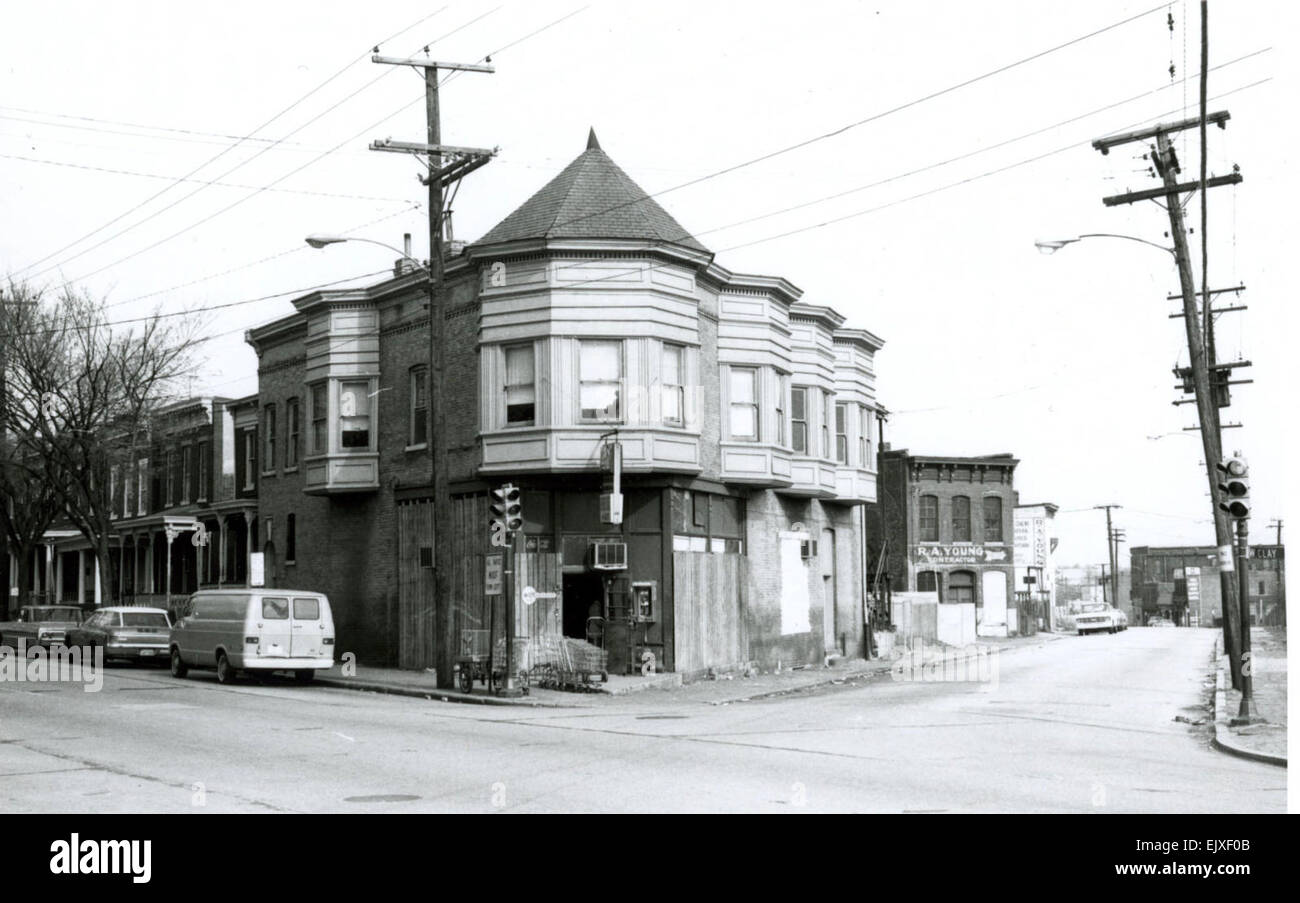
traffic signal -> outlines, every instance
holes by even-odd
[[[492,490],[491,515],[491,531],[494,536],[508,537],[522,529],[523,523],[519,488],[509,484],[505,484]]]
[[[1224,501],[1220,502],[1220,508],[1225,511],[1232,517],[1240,519],[1249,517],[1250,511],[1248,464],[1239,452],[1225,459],[1216,466],[1222,475],[1219,487],[1224,494]]]

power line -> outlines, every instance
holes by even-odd
[[[690,187],[834,137],[842,135],[851,130],[964,88],[1087,40],[1164,9],[1163,5],[1153,8],[1065,42],[955,84],[813,137],[745,161],[633,200],[620,203],[604,210],[596,211],[562,222],[557,222],[555,226],[569,225],[656,197]]]
[[[251,131],[249,136],[242,137],[186,174],[182,179],[188,179],[241,145],[245,140],[278,120],[331,83],[353,66],[362,61],[370,54],[369,50],[349,62],[333,74]],[[19,273],[29,270],[79,244],[125,218],[132,213],[142,208],[180,184],[181,179],[171,184],[88,233],[38,260],[19,269]],[[390,40],[441,13],[445,7],[425,16],[385,40]],[[82,251],[63,261],[65,263],[106,243],[100,242],[90,248]],[[40,275],[63,264],[58,264],[40,271],[33,275]],[[134,225],[138,225],[151,219],[162,211],[159,211]],[[290,136],[286,135],[267,147],[273,147]],[[221,178],[235,170],[229,170],[217,178]],[[243,162],[246,163],[260,155],[260,153]],[[106,240],[112,240],[119,232]],[[172,208],[173,204],[163,210]]]
[[[0,153],[0,158],[103,173],[182,182],[192,182],[207,186],[241,189],[258,189],[259,186],[199,179],[154,173],[118,169]],[[405,199],[397,198],[313,191],[304,189],[268,188],[262,190],[284,193],[342,199],[393,202],[400,202]]]

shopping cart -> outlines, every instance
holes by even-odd
[[[462,692],[472,693],[473,681],[477,679],[486,684],[489,677],[490,658],[489,653],[489,631],[485,629],[462,629],[459,653],[455,660],[459,675],[459,686]]]

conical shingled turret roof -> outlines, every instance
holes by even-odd
[[[641,188],[601,149],[593,129],[589,134],[587,149],[558,175],[484,236],[479,243],[485,244],[537,238],[597,239],[634,239],[671,242],[700,251],[708,251]]]

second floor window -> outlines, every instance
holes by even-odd
[[[370,448],[370,399],[368,395],[368,383],[363,381],[345,381],[340,384],[339,405],[339,443],[341,448],[366,449]]]
[[[286,563],[294,563],[296,560],[296,515],[292,513],[287,515],[286,530],[286,542],[285,559]]]
[[[924,542],[938,542],[939,538],[938,517],[938,497],[933,495],[923,495],[919,498],[918,513],[919,541]]]
[[[276,455],[276,412],[274,404],[268,404],[264,406],[263,423],[264,450],[263,467],[267,470],[274,470]]]
[[[148,513],[149,500],[148,491],[150,476],[148,458],[140,458],[137,463],[136,485],[137,489],[137,515],[144,515]]]
[[[786,443],[786,427],[785,422],[788,392],[788,378],[782,374],[777,376],[777,393],[775,406],[776,426],[776,445],[783,447]]]
[[[210,466],[211,462],[210,447],[208,443],[204,442],[197,446],[198,467],[197,465],[198,482],[196,500],[201,501],[206,501],[209,494]]]
[[[322,383],[311,386],[310,391],[310,407],[311,427],[309,449],[309,454],[324,454],[328,452],[328,405],[327,384]]]
[[[835,405],[834,411],[836,432],[836,461],[841,464],[848,464],[848,428],[847,424],[848,414],[848,404],[840,403]]]
[[[180,486],[181,504],[188,504],[191,499],[191,482],[193,473],[191,456],[193,452],[193,446],[186,445],[181,448],[181,475]]]
[[[286,431],[285,464],[286,468],[296,467],[298,462],[300,427],[300,406],[298,398],[289,398],[286,403]]]
[[[109,503],[110,517],[116,517],[117,505],[117,491],[119,482],[118,478],[119,472],[117,465],[111,465],[109,475]]]
[[[246,429],[243,434],[244,466],[244,490],[251,490],[255,488],[255,481],[257,440],[256,431],[252,429]]]
[[[988,496],[983,499],[983,542],[1002,542],[1004,538],[1002,520],[1003,511],[1002,498],[995,496]]]
[[[622,376],[622,347],[619,341],[581,341],[580,346],[580,420],[588,422],[618,422],[621,418],[620,395]]]
[[[859,455],[860,459],[859,466],[863,468],[872,468],[871,444],[870,435],[871,423],[869,409],[863,405],[859,405]]]
[[[665,343],[662,347],[661,369],[662,423],[671,426],[680,426],[684,424],[683,354],[684,350],[682,346]]]
[[[174,452],[168,451],[165,456],[165,478],[166,482],[165,505],[170,506],[176,503],[175,488],[176,456]]]
[[[729,404],[730,412],[729,419],[730,439],[756,441],[759,437],[758,427],[757,370],[750,368],[731,367],[729,381]]]
[[[832,414],[832,395],[828,392],[822,392],[823,408],[821,414],[821,456],[828,459],[831,455],[830,440],[830,426]]]
[[[807,454],[808,448],[807,397],[808,389],[804,387],[794,387],[791,391],[791,402],[792,448],[795,454]]]
[[[952,500],[952,542],[971,542],[971,515],[970,498],[965,496],[955,496]]]
[[[428,404],[428,367],[420,366],[410,369],[410,433],[408,439],[408,445],[415,446],[427,444],[428,440],[429,411]]]
[[[514,346],[505,349],[505,382],[506,424],[512,426],[534,425],[535,421],[535,367],[534,346],[530,344]]]

